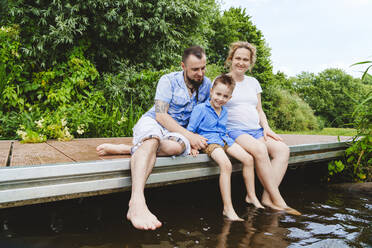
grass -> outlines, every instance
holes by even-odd
[[[322,135],[341,136],[352,136],[356,135],[357,132],[356,129],[348,128],[325,128],[321,130],[297,131],[289,131],[277,130],[275,131],[279,134],[296,134],[315,135]]]

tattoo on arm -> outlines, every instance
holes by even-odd
[[[159,100],[155,100],[155,112],[158,113],[167,113],[169,106],[169,104],[165,102]]]

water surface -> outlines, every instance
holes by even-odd
[[[137,231],[125,219],[129,194],[125,192],[106,196],[80,199],[1,210],[2,228],[0,235],[0,248],[26,247],[41,248],[51,247],[58,248],[112,248],[135,247],[372,247],[372,198],[362,195],[331,191],[319,182],[320,176],[300,169],[296,171],[289,171],[280,189],[288,204],[304,214],[300,216],[293,216],[267,209],[259,210],[243,202],[245,193],[240,174],[233,175],[233,193],[234,205],[238,214],[244,218],[245,222],[231,222],[223,219],[217,179],[146,190],[147,200],[150,208],[163,223],[163,227],[155,231]],[[258,186],[258,194],[262,191]]]

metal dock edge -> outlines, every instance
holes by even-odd
[[[104,194],[130,189],[131,184],[130,169],[130,159],[113,159],[111,160],[105,160],[76,163],[51,164],[23,167],[4,167],[0,168],[0,208],[4,208],[60,200]],[[169,184],[202,179],[208,177],[214,176],[219,174],[219,169],[213,161],[205,154],[200,154],[196,157],[159,157],[156,162],[155,167],[147,182],[147,187],[162,186]],[[334,143],[308,144],[302,145],[290,146],[291,154],[289,162],[289,166],[301,163],[324,161],[335,159],[343,155],[345,149],[348,147],[347,142],[338,142]],[[241,171],[241,165],[235,161],[233,167],[233,171]]]

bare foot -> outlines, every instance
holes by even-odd
[[[270,201],[268,201],[262,200],[262,204],[265,206],[275,210],[282,211],[286,209],[287,208],[289,207],[287,206],[283,206],[285,207],[279,206],[278,206],[274,204]]]
[[[254,198],[252,199],[247,195],[245,199],[246,202],[250,204],[253,204],[256,208],[260,208],[264,209],[265,208],[260,202],[257,198]]]
[[[302,215],[300,212],[295,209],[291,208],[292,207],[288,207],[284,209],[285,212],[292,215],[296,215],[298,216]]]
[[[106,143],[98,146],[97,146],[96,150],[99,156],[101,156],[113,154],[130,154],[130,152],[131,146],[124,144],[110,144]]]
[[[129,204],[129,209],[127,214],[127,218],[132,224],[136,229],[147,230],[154,230],[162,226],[162,223],[158,220],[156,216],[151,213],[145,203],[139,203],[137,204]]]
[[[244,219],[240,218],[235,212],[232,208],[232,210],[225,211],[224,209],[223,214],[228,220],[233,221],[244,221]]]

